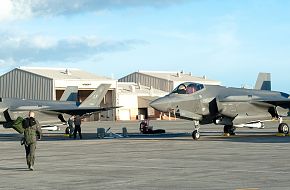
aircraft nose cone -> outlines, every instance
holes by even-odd
[[[169,108],[169,103],[166,98],[162,97],[163,98],[159,98],[151,102],[149,105],[153,108],[159,111],[164,112],[168,112]]]

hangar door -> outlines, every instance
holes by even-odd
[[[121,109],[123,110],[119,110],[119,119],[122,120],[130,120],[130,110],[128,109]]]

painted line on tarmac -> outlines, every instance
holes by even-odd
[[[123,166],[119,165],[107,165],[103,164],[105,165],[95,165],[99,167],[104,167],[108,168],[106,167],[117,168],[130,168],[145,169],[151,169],[166,170],[170,169],[175,170],[182,170],[186,169],[183,167],[177,168],[179,167],[174,168],[162,167],[158,167],[146,166],[130,165],[121,165]]]
[[[183,170],[188,167],[157,167],[147,166],[129,165],[115,165],[101,164],[103,165],[98,165],[96,166],[103,167],[120,168],[131,168],[146,169],[150,169],[167,170]],[[254,173],[263,173],[280,174],[289,174],[289,172],[277,171],[270,171],[266,170],[262,171],[257,171],[239,170],[222,170],[226,173],[231,172],[237,172]],[[204,171],[211,172],[217,172],[222,171],[219,169],[209,169]]]

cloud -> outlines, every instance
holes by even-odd
[[[61,39],[56,39],[52,37],[40,35],[24,35],[20,36],[4,34],[1,34],[0,37],[0,65],[7,65],[24,64],[34,62],[75,62],[86,59],[93,56],[99,55],[104,53],[108,53],[124,51],[128,51],[135,48],[137,46],[146,44],[146,42],[139,40],[132,39],[126,40],[121,40],[117,41],[100,39],[95,36],[74,37],[69,37]]]
[[[90,12],[97,12],[105,10],[122,9],[132,7],[143,7],[141,6],[154,7],[159,8],[175,4],[179,4],[189,0],[125,0],[64,0],[1,0],[0,5],[0,21],[7,20],[20,19],[27,18],[35,16],[48,16],[69,15],[85,13]]]
[[[11,1],[9,0],[2,0],[0,4],[0,21],[5,20],[9,20],[11,17],[13,6]]]

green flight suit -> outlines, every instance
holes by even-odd
[[[38,121],[33,118],[26,118],[23,120],[24,136],[24,142],[26,153],[26,157],[27,165],[29,169],[33,168],[35,159],[35,152],[37,139],[40,139],[42,135],[41,128]]]

